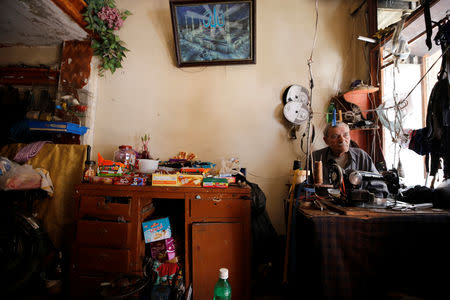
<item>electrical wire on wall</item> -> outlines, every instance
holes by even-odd
[[[309,184],[310,183],[310,179],[308,175],[310,167],[311,143],[311,137],[310,130],[311,132],[312,110],[312,104],[314,83],[312,70],[313,56],[316,42],[317,38],[318,20],[318,0],[316,0],[315,3],[315,18],[316,16],[313,42],[309,59],[308,60],[309,77],[310,85],[310,95],[307,107],[308,107],[308,113],[306,129],[306,145],[307,149],[306,162],[306,183]],[[292,227],[291,229],[293,215],[294,197],[294,188],[296,181],[300,178],[295,174],[300,174],[298,173],[294,173],[294,176],[289,194],[289,204],[287,226],[285,251],[284,260],[283,280],[283,284],[287,284],[288,280],[289,251],[291,245],[290,241],[291,237]],[[294,171],[299,172],[299,170]]]
[[[317,39],[318,19],[319,15],[318,10],[318,0],[315,0],[315,16],[316,18],[314,28],[314,36],[310,56],[307,62],[309,71],[310,91],[310,97],[308,105],[308,109],[309,113],[306,130],[307,134],[306,139],[306,149],[307,147],[306,156],[306,174],[310,174],[309,173],[311,154],[311,133],[310,135],[311,127],[311,123],[313,114],[312,111],[312,107],[313,93],[314,83],[312,70],[313,56]],[[307,175],[307,181],[308,185],[310,179]]]

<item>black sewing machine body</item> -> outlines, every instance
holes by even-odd
[[[381,174],[371,172],[354,170],[344,170],[336,164],[330,166],[329,175],[329,179],[335,189],[340,191],[339,196],[334,193],[330,195],[339,203],[348,206],[357,206],[363,203],[377,203],[377,199],[385,199],[389,194],[395,198],[398,194],[400,186],[398,173],[396,169],[386,171]]]

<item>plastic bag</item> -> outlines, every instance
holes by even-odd
[[[231,174],[233,175],[239,172],[240,170],[240,163],[239,158],[233,157],[231,158],[225,159],[222,159],[221,163],[221,167],[219,173],[222,174]]]
[[[39,189],[41,186],[41,177],[39,173],[33,169],[32,165],[21,165],[11,161],[8,158],[0,156],[0,189],[5,190],[16,190]]]

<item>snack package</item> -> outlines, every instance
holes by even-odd
[[[172,260],[176,256],[174,239],[172,237],[167,239],[153,242],[150,243],[151,253],[151,257],[154,259],[158,259],[162,261],[168,260]]]
[[[169,219],[168,217],[164,218],[146,221],[142,223],[144,236],[145,240],[145,243],[148,243],[157,241],[165,239],[171,238],[171,229]]]
[[[203,175],[180,174],[178,174],[178,175],[177,179],[178,181],[178,186],[191,187],[202,187]]]
[[[126,169],[126,167],[123,163],[119,162],[115,162],[110,160],[105,160],[98,152],[98,162],[97,175],[100,176],[109,177],[122,176]]]

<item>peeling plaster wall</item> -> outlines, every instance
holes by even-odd
[[[39,45],[44,46],[60,44],[63,40],[82,40],[88,37],[87,33],[58,7],[50,0],[1,0],[0,19],[0,44],[7,45],[23,45],[34,46]]]

